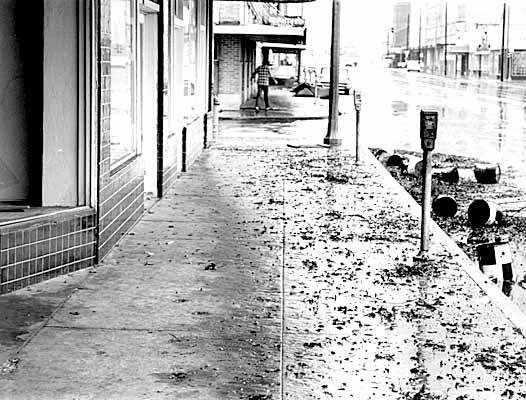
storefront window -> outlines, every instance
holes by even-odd
[[[111,137],[110,156],[112,166],[115,166],[136,154],[134,100],[135,78],[133,26],[133,0],[111,0],[111,112],[110,123]]]
[[[169,45],[171,38],[169,35],[169,27],[170,21],[168,12],[163,12],[163,52],[164,56],[163,67],[163,106],[164,104],[163,116],[165,119],[165,126],[167,126],[166,123],[169,113],[170,100],[171,92],[170,82],[171,82],[170,70],[171,60],[171,53],[169,50]],[[164,10],[168,9],[168,0],[163,0],[163,6]]]
[[[185,113],[185,117],[191,117],[197,113],[197,75],[196,71],[197,67],[197,0],[184,0],[183,5],[184,35],[183,60],[184,69],[183,73],[184,79]]]

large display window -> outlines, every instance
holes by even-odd
[[[137,154],[135,98],[136,75],[135,56],[134,17],[135,11],[134,0],[112,0],[110,13],[111,23],[111,110],[110,123],[111,137],[110,156],[112,169]]]
[[[183,92],[185,99],[184,114],[185,118],[192,117],[198,113],[198,102],[197,95],[198,91],[197,72],[197,41],[198,37],[197,22],[197,0],[183,0],[183,7],[184,34],[183,51]]]

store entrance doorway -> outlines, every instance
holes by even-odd
[[[139,64],[140,68],[139,75],[140,82],[139,87],[140,92],[139,97],[139,101],[140,119],[139,124],[142,140],[142,148],[144,171],[144,178],[145,192],[147,196],[158,197],[159,193],[158,188],[158,131],[157,127],[158,105],[157,89],[158,81],[158,28],[157,13],[141,13],[139,29]]]

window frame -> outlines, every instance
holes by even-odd
[[[130,17],[131,25],[131,75],[131,108],[130,112],[131,116],[131,151],[115,161],[112,157],[112,143],[111,145],[112,132],[114,128],[111,124],[111,114],[110,117],[110,174],[118,173],[121,169],[138,157],[141,153],[140,139],[138,136],[138,115],[139,105],[138,86],[139,88],[138,63],[140,62],[138,44],[138,17],[139,13],[137,0],[127,0],[130,4],[130,9],[131,13]],[[113,100],[112,96],[110,105],[110,109],[112,108]],[[112,73],[111,79],[114,78]]]

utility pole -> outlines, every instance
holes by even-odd
[[[511,60],[509,52],[509,40],[510,34],[509,36],[510,23],[510,19],[511,15],[510,11],[510,7],[508,4],[507,11],[507,25],[506,52],[506,56],[507,58],[506,63],[507,79],[511,81]]]
[[[500,67],[500,81],[503,82],[504,80],[505,58],[506,58],[505,44],[506,22],[506,8],[507,6],[505,2],[503,8],[502,30],[501,54]]]
[[[337,137],[338,133],[339,105],[339,77],[340,55],[340,31],[341,9],[341,4],[340,0],[333,0],[332,27],[331,61],[330,75],[329,104],[329,119],[328,130],[324,140],[324,144],[332,146],[337,146],[341,145],[342,139]]]
[[[447,33],[448,17],[447,13],[448,9],[448,4],[446,1],[445,6],[445,15],[444,34],[444,76],[447,76],[447,47],[448,43],[447,42]]]
[[[387,34],[387,56],[391,55],[390,54],[389,52],[390,44],[390,33],[393,34],[393,38],[394,36],[394,28],[392,27],[388,29]]]
[[[421,21],[422,17],[421,12],[421,7],[420,5],[419,14],[419,31],[418,48],[418,58],[419,64],[421,61]]]
[[[409,37],[410,33],[410,14],[408,14],[407,17],[406,37],[406,48],[408,53],[407,54],[407,58],[408,58],[409,57],[410,43]],[[407,62],[407,60],[408,59],[404,60]]]

